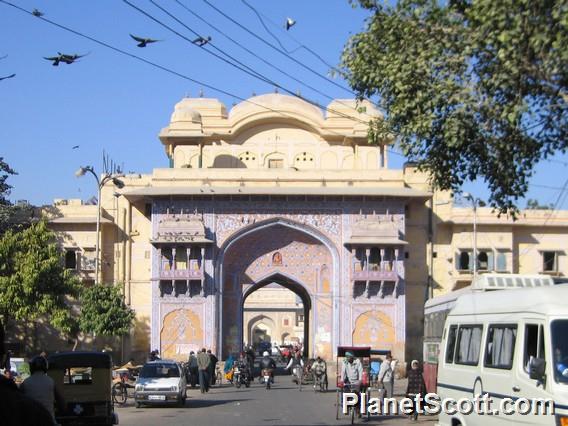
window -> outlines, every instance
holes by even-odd
[[[457,332],[457,325],[452,325],[449,329],[447,341],[446,354],[446,362],[449,363],[453,363],[454,357],[455,347]]]
[[[68,269],[77,269],[77,255],[75,250],[67,250],[65,253],[65,268]]]
[[[284,166],[284,160],[282,159],[269,159],[268,163],[268,167],[271,168],[283,168]]]
[[[74,367],[65,369],[65,374],[63,380],[64,385],[81,385],[92,384],[92,367]]]
[[[499,272],[501,272],[508,271],[506,253],[504,252],[499,252],[499,250],[496,254],[496,266],[495,270]]]
[[[553,251],[543,251],[542,254],[543,267],[542,271],[545,272],[556,272],[557,270],[557,252]]]
[[[461,251],[458,255],[456,262],[456,263],[458,270],[465,270],[463,271],[471,270],[473,269],[472,256],[471,252],[465,251]]]
[[[478,266],[478,270],[483,271],[489,271],[494,269],[494,265],[493,264],[494,262],[493,251],[489,250],[482,250],[484,251],[479,251],[477,255]]]
[[[517,330],[517,325],[490,325],[489,328],[487,338],[485,356],[485,366],[487,367],[503,369],[511,369],[513,362],[514,352]]]
[[[477,365],[479,360],[479,356],[481,344],[482,326],[460,326],[458,336],[457,350],[455,358],[455,362],[458,364],[471,365]]]
[[[523,363],[526,372],[528,373],[528,366],[531,358],[540,358],[545,359],[544,329],[542,325],[532,324],[525,324],[524,360]]]
[[[85,250],[83,254],[82,259],[81,269],[84,270],[94,270],[95,268],[95,250]]]

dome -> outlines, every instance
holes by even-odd
[[[201,124],[202,120],[201,114],[196,110],[189,105],[189,99],[184,99],[175,105],[174,111],[171,117],[171,123],[180,122],[189,122],[199,124]]]
[[[249,99],[238,104],[232,108],[229,114],[229,119],[232,123],[236,123],[245,120],[249,117],[262,114],[266,116],[279,117],[287,119],[294,118],[320,125],[324,118],[321,109],[297,97],[273,93],[256,96]]]

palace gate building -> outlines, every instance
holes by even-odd
[[[239,351],[247,337],[243,335],[243,305],[248,296],[264,286],[278,284],[298,294],[304,307],[304,346],[307,353],[332,359],[337,345],[364,345],[391,350],[400,360],[421,354],[421,311],[428,289],[428,262],[432,220],[431,209],[432,197],[426,176],[410,165],[398,170],[388,169],[387,141],[373,145],[368,144],[366,121],[381,114],[368,102],[358,104],[353,100],[334,100],[325,112],[298,98],[276,94],[256,96],[229,109],[215,98],[185,98],[175,105],[169,124],[158,133],[171,167],[154,170],[150,175],[125,175],[122,190],[107,184],[102,191],[101,282],[121,284],[127,303],[137,311],[136,325],[125,347],[135,355],[157,348],[163,357],[186,359],[189,352],[206,346],[224,357]],[[68,200],[58,200],[51,226],[62,234],[62,245],[67,251],[66,259],[86,283],[94,280],[93,264],[96,208]]]

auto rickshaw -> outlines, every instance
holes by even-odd
[[[108,353],[84,351],[66,352],[53,354],[48,357],[48,374],[54,381],[57,390],[63,399],[63,405],[56,410],[56,419],[59,424],[66,425],[73,425],[94,424],[109,425],[118,424],[118,417],[113,408],[111,389],[112,381],[112,358]]]

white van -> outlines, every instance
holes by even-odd
[[[568,425],[568,285],[554,285],[548,277],[494,274],[484,278],[487,287],[488,281],[503,280],[503,290],[489,291],[481,285],[472,285],[472,291],[459,296],[447,317],[441,342],[438,367],[437,390],[439,398],[472,399],[479,394],[488,394],[492,400],[491,410],[499,410],[502,401],[509,397],[512,401],[509,410],[519,399],[549,398],[554,401],[554,415],[530,414],[476,414],[440,414],[438,424],[451,426],[529,424]]]

